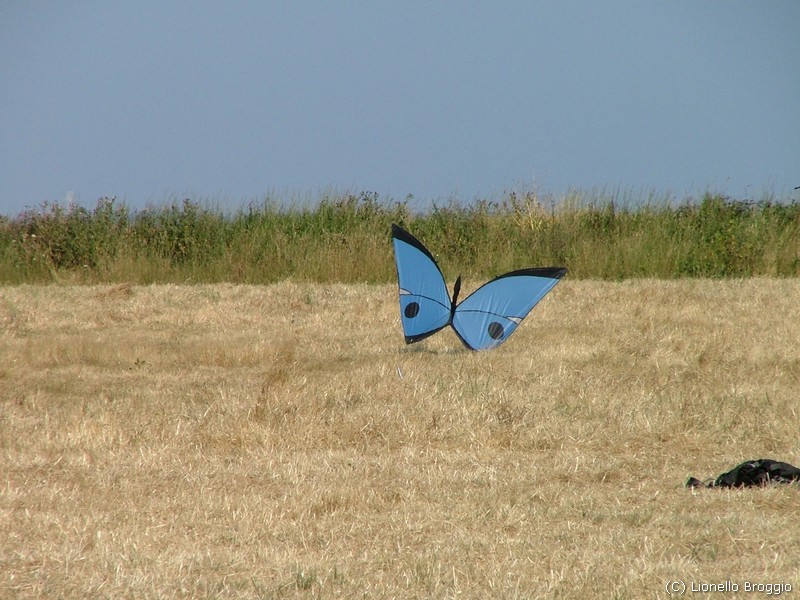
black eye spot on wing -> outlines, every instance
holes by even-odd
[[[418,315],[420,307],[417,302],[411,302],[405,307],[404,312],[405,317],[410,319],[415,317]]]
[[[492,339],[497,340],[503,337],[504,333],[504,328],[500,323],[496,322],[491,322],[487,329],[489,335]]]

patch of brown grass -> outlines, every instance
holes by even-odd
[[[707,478],[749,458],[772,457],[798,464],[800,365],[800,281],[756,278],[742,281],[564,281],[534,312],[509,342],[495,352],[466,352],[449,330],[413,347],[403,345],[394,286],[283,284],[268,286],[9,287],[0,289],[0,597],[465,597],[484,598],[565,597],[642,598],[662,594],[668,580],[800,583],[800,530],[794,527],[797,488],[688,491],[682,486],[689,475]]]

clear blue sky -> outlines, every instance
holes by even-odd
[[[91,208],[99,196],[116,196],[134,208],[188,197],[236,206],[268,195],[317,197],[322,190],[371,191],[400,200],[412,193],[420,203],[453,197],[461,201],[497,198],[512,188],[559,195],[571,188],[649,190],[683,197],[711,191],[755,198],[766,192],[797,199],[800,182],[800,1],[684,0],[381,2],[40,1],[6,0],[0,4],[0,214],[10,215],[45,202],[75,201]]]

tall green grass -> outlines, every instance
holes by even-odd
[[[14,217],[0,217],[0,284],[57,282],[86,283],[226,282],[263,283],[292,279],[325,282],[389,282],[395,277],[389,233],[391,222],[407,227],[434,252],[448,278],[460,274],[482,279],[507,271],[528,266],[567,265],[572,277],[612,279],[635,278],[794,276],[800,275],[800,202],[776,202],[770,196],[758,201],[743,201],[712,194],[678,204],[666,197],[633,198],[574,192],[558,199],[510,193],[498,201],[464,205],[453,202],[416,213],[407,202],[385,200],[370,192],[357,194],[325,194],[308,206],[289,205],[268,199],[230,213],[189,199],[154,208],[133,210],[112,198],[101,198],[93,209],[48,203]]]

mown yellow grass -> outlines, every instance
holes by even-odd
[[[394,286],[285,284],[269,286],[189,286],[7,287],[0,291],[0,597],[439,598],[640,598],[664,595],[667,581],[787,583],[800,588],[800,529],[795,524],[800,491],[795,487],[690,491],[683,487],[688,476],[711,477],[745,459],[769,457],[800,464],[798,402],[800,393],[800,280],[757,279],[738,281],[564,281],[539,305],[508,343],[494,352],[469,353],[449,330],[413,347],[403,345]]]

